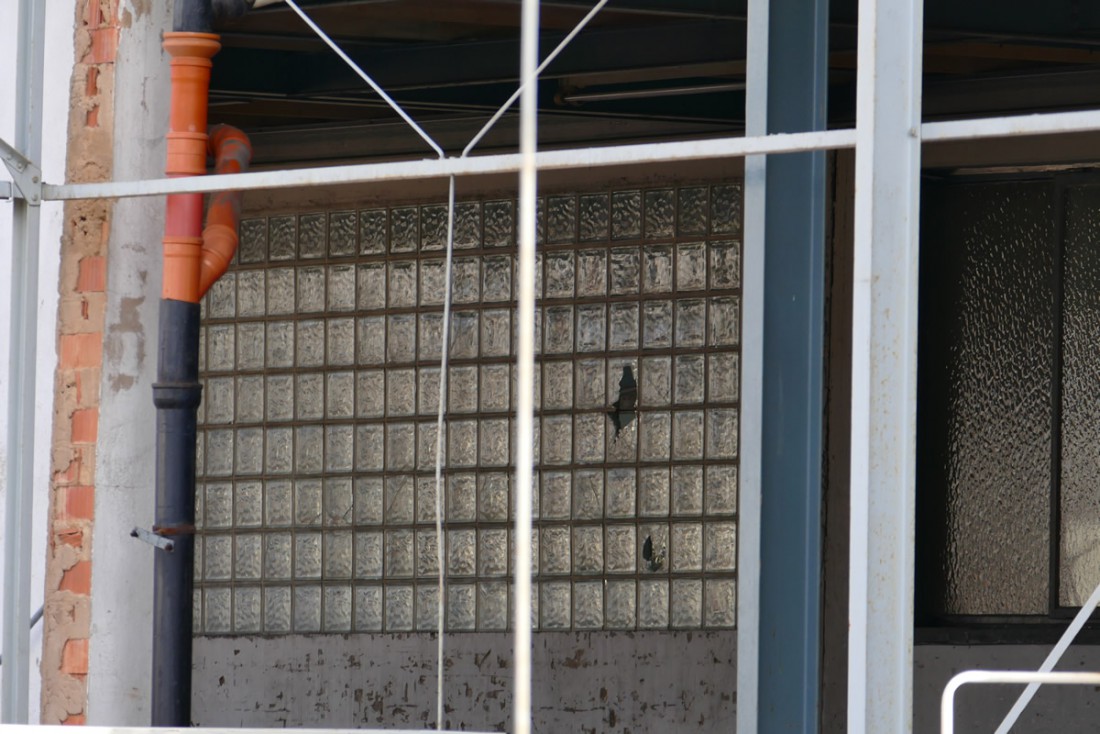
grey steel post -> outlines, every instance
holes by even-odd
[[[37,200],[32,203],[26,198],[13,199],[13,218],[10,315],[9,380],[7,419],[7,459],[4,538],[5,560],[3,590],[3,655],[5,662],[0,689],[0,723],[27,723],[29,710],[30,640],[27,621],[31,614],[30,576],[31,572],[35,404],[38,257],[40,210]],[[14,147],[32,162],[40,161],[44,53],[45,3],[41,0],[20,0],[17,56],[16,125]]]

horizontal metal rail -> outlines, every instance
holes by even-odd
[[[194,734],[195,729],[180,727],[163,727],[83,726],[80,734]],[[351,728],[293,728],[295,734],[424,734],[425,729],[373,729]],[[4,734],[72,734],[72,728],[61,725],[14,725],[6,724],[3,728]],[[289,730],[285,728],[244,728],[209,726],[203,726],[201,730],[204,734],[284,734]],[[461,734],[454,730],[438,730],[437,734]]]
[[[944,690],[941,700],[941,734],[954,734],[954,708],[955,694],[964,684],[1028,684],[1032,683],[1060,685],[1100,685],[1100,672],[1053,672],[970,670],[959,673],[951,678]]]
[[[922,142],[939,142],[1037,135],[1046,135],[1093,131],[1100,130],[1100,109],[1074,112],[1037,114],[926,123],[921,126]]]

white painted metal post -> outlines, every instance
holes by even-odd
[[[761,465],[765,246],[766,156],[749,156],[745,159],[744,192],[742,308],[742,376],[739,463],[737,641],[737,732],[756,734],[758,727],[761,531]],[[768,57],[770,0],[749,0],[747,28],[746,91],[746,136],[765,136],[767,131]]]
[[[521,23],[520,171],[519,181],[517,394],[515,491],[516,495],[515,541],[514,662],[513,726],[515,734],[528,734],[531,730],[531,536],[532,520],[534,372],[536,203],[537,183],[535,154],[537,147],[537,84],[532,81],[536,71],[538,51],[539,0],[523,0]]]
[[[5,561],[3,591],[3,666],[0,694],[0,721],[7,723],[27,723],[29,712],[30,641],[29,633],[33,495],[35,388],[37,344],[37,299],[40,204],[17,198],[13,203],[12,276],[10,303],[9,384],[7,418],[7,461],[4,536]],[[21,0],[19,6],[15,148],[34,163],[40,162],[42,143],[41,132],[45,29],[45,3],[37,0]]]
[[[849,654],[848,731],[856,733],[898,734],[912,730],[912,655],[918,233],[922,0],[863,0],[859,1],[855,231],[854,259],[851,457],[850,624]]]

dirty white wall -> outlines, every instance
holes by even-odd
[[[36,426],[35,431],[34,502],[31,596],[32,612],[40,607],[43,600],[47,531],[53,377],[56,366],[56,320],[63,211],[60,203],[47,203],[42,206],[42,221],[39,247],[37,376],[35,399]],[[74,0],[52,0],[45,4],[46,14],[42,169],[47,182],[60,182],[64,179],[70,78],[73,62]],[[0,138],[14,144],[18,3],[11,0],[0,3]],[[11,291],[11,202],[0,201],[0,378],[0,401],[6,417],[8,386],[8,349],[10,334],[8,298]],[[31,633],[32,652],[29,721],[38,723],[40,687],[38,665],[41,656],[42,628],[40,623]],[[0,477],[5,473],[7,431],[6,418],[0,418]],[[0,479],[0,527],[3,527],[5,487]],[[0,180],[10,180],[7,169],[0,164]],[[8,567],[0,545],[0,569]]]

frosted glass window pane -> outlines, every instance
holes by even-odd
[[[736,525],[730,521],[721,523],[706,523],[705,542],[706,549],[705,568],[709,571],[734,571],[736,566]]]
[[[642,228],[641,212],[642,208],[642,196],[640,191],[612,192],[611,199],[612,204],[611,233],[613,239],[631,239],[640,237]]]
[[[581,196],[579,200],[579,238],[581,242],[603,241],[607,239],[609,235],[610,209],[608,195],[603,194]]]
[[[324,589],[324,608],[323,627],[326,632],[346,632],[351,630],[352,624],[351,586],[329,586]]]
[[[609,581],[606,585],[606,615],[605,624],[608,629],[634,629],[636,625],[636,590],[634,581]]]
[[[326,218],[323,213],[304,215],[299,218],[298,244],[300,258],[316,258],[324,256],[326,249]]]
[[[268,586],[263,589],[264,607],[264,631],[270,633],[284,633],[291,631],[291,589],[287,587],[278,587]]]
[[[386,286],[386,264],[377,262],[358,265],[357,271],[357,305],[360,310],[377,310],[385,308]]]
[[[404,308],[416,305],[417,299],[417,262],[413,260],[405,261],[389,262],[388,267],[388,292],[387,305],[392,308]]]
[[[258,581],[262,576],[262,536],[257,534],[248,534],[244,535],[237,535],[234,540],[234,557],[233,568],[234,578],[238,580],[251,580]]]
[[[302,587],[294,587],[293,627],[295,632],[304,633],[319,632],[321,627],[321,587],[314,586]]]
[[[678,193],[678,233],[683,234],[705,234],[707,230],[707,221],[709,192],[706,187],[681,188]]]
[[[541,590],[539,607],[541,628],[549,630],[560,629],[569,629],[571,620],[571,584],[567,582],[547,582],[540,585]]]
[[[253,587],[234,588],[233,596],[234,616],[233,627],[234,633],[258,633],[262,631],[262,600],[261,589]]]
[[[238,327],[236,340],[237,352],[237,369],[242,370],[263,370],[265,357],[265,346],[264,339],[265,327],[263,323],[240,323]]]
[[[737,466],[707,466],[706,471],[706,485],[705,490],[706,514],[732,514],[737,512]]]
[[[646,579],[638,582],[639,591],[638,610],[638,626],[642,629],[658,629],[667,628],[669,623],[669,593],[667,580],[652,580]]]
[[[264,485],[264,500],[266,524],[271,527],[292,525],[293,519],[293,484],[288,480],[267,480]]]
[[[381,578],[383,573],[383,534],[379,532],[357,532],[354,538],[354,576],[359,579],[368,579]]]
[[[478,475],[478,518],[482,521],[494,521],[503,522],[509,520],[509,496],[510,476],[505,473],[488,473]]]
[[[356,631],[365,632],[377,632],[382,630],[383,624],[383,595],[381,586],[355,586],[354,601],[355,613],[354,627]]]
[[[676,287],[677,292],[697,290],[704,290],[707,286],[707,253],[706,246],[702,243],[679,244],[676,250],[677,264]]]
[[[711,232],[718,234],[728,234],[739,233],[741,228],[741,219],[742,189],[740,184],[712,186],[711,207]]]
[[[509,201],[485,202],[483,209],[484,217],[484,246],[489,247],[506,247],[514,242],[514,229],[515,219],[513,202]]]
[[[710,268],[710,288],[717,289],[736,288],[740,287],[740,247],[738,242],[732,241],[725,242],[713,242],[709,244]]]
[[[671,627],[678,629],[688,629],[697,628],[701,625],[703,600],[703,581],[695,579],[674,579],[672,583],[671,606]]]
[[[371,477],[355,477],[353,488],[354,498],[354,512],[355,524],[359,525],[382,524],[384,517],[384,494],[382,477],[375,476]]]
[[[395,208],[391,212],[390,251],[394,253],[414,252],[419,245],[418,233],[419,213],[416,207]]]
[[[360,211],[360,254],[380,254],[385,252],[387,239],[387,214],[385,209],[374,209],[370,210]]]
[[[510,621],[509,616],[508,587],[506,582],[489,582],[478,584],[478,629],[489,631],[496,630],[505,630],[508,626]]]
[[[358,223],[355,211],[330,212],[328,220],[328,237],[329,255],[333,257],[341,257],[357,254],[357,235]]]
[[[736,582],[728,579],[709,579],[704,582],[705,616],[704,623],[709,627],[734,627],[736,620]]]
[[[573,622],[576,629],[601,629],[603,625],[603,584],[598,582],[575,583],[573,591]]]
[[[323,367],[325,358],[325,321],[316,320],[298,322],[296,330],[296,366],[301,367]]]
[[[317,313],[325,310],[325,269],[320,267],[307,267],[297,269],[297,313]]]
[[[390,586],[385,588],[385,630],[390,631],[411,631],[413,627],[413,588],[409,586]]]
[[[203,593],[203,608],[204,612],[203,625],[204,631],[208,634],[228,633],[232,631],[231,603],[231,590],[227,588],[208,588]]]
[[[675,203],[675,192],[670,189],[645,191],[645,238],[661,238],[673,236],[675,229],[676,210]]]

